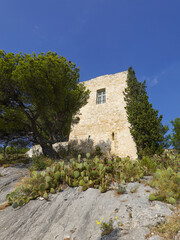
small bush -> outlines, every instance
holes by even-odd
[[[103,222],[101,223],[101,227],[100,228],[102,232],[101,235],[102,236],[110,234],[114,229],[113,226],[113,220],[111,219],[110,218],[109,222]]]
[[[52,159],[48,158],[43,155],[39,155],[41,156],[34,156],[32,159],[32,166],[30,167],[30,171],[35,171],[33,170],[40,171],[52,165],[54,161]]]
[[[103,154],[101,150],[100,146],[96,146],[95,149],[95,154],[99,157],[101,157]]]
[[[20,163],[27,164],[29,163],[31,159],[23,154],[15,154],[17,155],[13,154],[13,156],[11,153],[10,155],[6,155],[5,157],[2,155],[0,155],[0,167],[3,166],[1,167],[6,167],[16,164]]]
[[[144,156],[139,162],[141,167],[144,169],[144,173],[145,175],[149,175],[153,174],[156,170],[157,166],[156,162],[154,160],[147,156]]]
[[[158,169],[154,175],[152,181],[150,182],[150,186],[155,187],[158,191],[155,195],[155,199],[152,200],[159,200],[168,202],[175,205],[176,201],[180,200],[180,172],[175,172],[172,168],[168,167],[167,169]]]
[[[170,167],[174,170],[176,171],[180,171],[180,155],[179,155],[174,152],[175,153],[167,152],[167,151],[162,154],[160,155],[154,155],[151,159],[151,161],[155,163],[158,168],[166,168],[166,170],[169,166]]]
[[[18,148],[14,146],[10,146],[6,148],[6,154],[10,154],[8,155],[13,154],[24,154],[30,149],[28,147],[24,148]]]
[[[122,186],[119,184],[117,190],[116,189],[117,194],[120,194],[118,195],[126,193],[126,188]]]
[[[131,182],[138,181],[144,176],[146,172],[146,168],[142,166],[141,167],[140,161],[134,161],[127,157],[123,160],[119,158],[118,157],[116,161],[119,161],[119,164],[116,165],[118,166],[117,173],[119,170],[119,175],[121,183],[122,182]]]
[[[7,194],[6,199],[8,200],[9,204],[11,204],[13,208],[17,208],[18,206],[20,207],[27,203],[32,199],[34,199],[44,194],[45,192],[45,191],[41,191],[41,185],[44,184],[45,184],[45,179],[43,175],[44,174],[39,174],[39,173],[34,171],[33,173],[32,171],[31,177],[27,177],[23,178],[20,184],[21,185],[14,190],[16,191],[14,191],[9,194]],[[45,188],[43,189],[45,190]]]

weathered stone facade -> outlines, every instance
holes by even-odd
[[[80,120],[77,125],[73,126],[72,130],[70,134],[70,140],[85,140],[92,139],[96,145],[97,144],[103,141],[109,143],[111,148],[111,153],[115,154],[119,156],[124,157],[129,156],[134,159],[137,157],[136,152],[136,146],[133,140],[129,130],[129,125],[126,114],[124,97],[123,92],[126,87],[127,71],[116,74],[101,76],[91,80],[84,82],[85,86],[91,91],[90,96],[88,102],[80,111]],[[99,99],[96,98],[99,94]],[[105,102],[102,101],[104,97]]]

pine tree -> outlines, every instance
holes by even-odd
[[[153,104],[149,103],[146,89],[146,82],[140,83],[136,78],[135,73],[131,67],[128,69],[127,86],[124,93],[126,104],[126,109],[128,120],[130,124],[130,131],[133,138],[136,144],[138,156],[141,157],[144,155],[151,155],[155,153],[160,153],[163,149],[163,144],[161,144],[164,140],[162,128],[162,115],[158,116],[158,111],[153,109],[152,105]]]
[[[173,133],[171,137],[172,144],[174,148],[175,149],[179,151],[180,151],[180,118],[177,118],[173,121],[172,119],[171,123],[173,126],[172,133]]]
[[[59,156],[52,146],[54,143],[67,140],[69,136],[71,124],[74,124],[78,122],[77,114],[82,106],[86,104],[89,96],[89,92],[83,84],[79,83],[79,68],[73,63],[64,57],[52,52],[36,54],[21,54],[7,53],[1,50],[0,51],[0,141],[4,141],[6,145],[11,141],[17,138],[30,137],[36,143],[40,144],[44,155],[51,157],[58,158]]]

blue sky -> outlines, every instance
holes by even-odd
[[[52,51],[64,56],[69,60],[77,64],[80,68],[80,81],[84,81],[101,75],[112,74],[127,70],[131,65],[134,69],[137,77],[139,81],[146,80],[149,99],[155,109],[158,109],[160,114],[163,114],[163,123],[168,124],[170,120],[180,117],[180,18],[180,0],[115,0],[35,0],[28,1],[20,0],[0,0],[0,48],[8,52],[36,53],[43,52]]]

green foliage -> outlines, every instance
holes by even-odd
[[[54,188],[50,188],[50,192],[51,194],[55,194],[56,192]]]
[[[135,76],[135,72],[130,67],[128,70],[127,87],[124,92],[126,104],[126,108],[129,124],[130,122],[130,131],[133,137],[137,147],[138,156],[141,157],[145,155],[151,155],[155,153],[161,153],[163,148],[163,144],[162,143],[164,139],[163,134],[168,129],[164,129],[161,122],[162,118],[162,115],[158,117],[158,111],[153,109],[152,104],[149,103],[147,94],[146,89],[145,81],[142,83],[137,81]]]
[[[5,148],[7,149],[3,149],[2,152],[1,154],[0,152],[0,166],[7,164],[11,164],[24,163],[29,163],[30,159],[31,158],[29,158],[24,154],[30,149],[26,147],[24,148],[23,148],[16,146],[9,146],[7,147]]]
[[[145,175],[146,175],[147,168],[146,164],[144,167],[139,161],[135,161],[128,159],[130,158],[126,158],[123,160],[119,160],[119,165],[118,163],[119,169],[116,171],[119,171],[119,177],[122,183],[123,182],[131,182],[138,181]]]
[[[74,171],[74,177],[77,178],[79,177],[79,171]]]
[[[82,186],[83,192],[89,188],[94,188],[98,189],[103,193],[110,189],[111,189],[111,183],[115,181],[120,184],[117,190],[117,193],[123,193],[127,190],[120,185],[129,182],[139,181],[145,175],[154,174],[153,180],[151,182],[151,186],[159,189],[158,194],[150,195],[149,199],[152,201],[154,200],[167,201],[172,204],[180,198],[180,184],[179,165],[179,156],[175,156],[167,152],[167,156],[172,160],[168,162],[173,168],[169,167],[166,169],[164,164],[158,162],[156,158],[152,159],[148,157],[143,157],[141,160],[133,161],[128,158],[124,159],[118,158],[103,159],[96,157],[91,159],[89,153],[86,158],[81,158],[80,154],[77,159],[70,159],[70,163],[58,162],[46,167],[46,170],[39,172],[39,167],[34,169],[31,173],[30,177],[23,180],[18,188],[13,192],[7,195],[7,198],[10,204],[14,204],[15,207],[24,205],[26,203],[30,200],[42,196],[47,200],[49,192],[53,194],[57,191],[60,191],[63,184],[68,185],[71,187],[75,187]],[[173,160],[176,160],[174,165],[172,164]],[[38,157],[37,160],[42,158]],[[44,170],[45,165],[43,167]]]
[[[159,191],[155,194],[154,195],[155,199],[152,199],[152,194],[149,198],[151,198],[150,200],[157,200],[169,202],[169,203],[174,204],[176,203],[176,201],[180,200],[180,172],[177,172],[172,169],[173,168],[168,167],[167,169],[158,169],[154,175],[152,180],[150,183],[151,186],[156,188]]]
[[[13,208],[17,208],[19,206],[17,202],[14,202],[12,205]]]
[[[28,146],[27,148],[17,148],[14,146],[10,146],[6,148],[6,154],[24,154],[29,150]]]
[[[81,159],[81,157],[79,154],[77,162],[75,159],[71,159],[69,164],[65,164],[64,162],[60,162],[54,163],[51,167],[47,167],[46,170],[40,173],[36,171],[31,171],[31,178],[26,178],[22,182],[19,188],[17,188],[14,192],[7,196],[7,198],[10,204],[17,202],[20,207],[19,201],[22,200],[25,205],[25,197],[29,199],[29,200],[37,198],[39,196],[45,196],[45,199],[47,199],[47,193],[56,193],[56,190],[60,190],[62,184],[66,184],[72,187],[82,186],[82,190],[84,191],[91,187],[99,189],[102,193],[108,190],[113,179],[118,182],[124,182],[140,180],[141,176],[142,178],[146,172],[147,167],[143,167],[141,163],[136,161],[132,162],[129,158],[122,160],[120,158],[114,159],[100,159],[96,156],[94,159],[90,159],[89,155],[85,158]],[[34,169],[39,170],[39,167]],[[41,159],[39,156],[37,160]]]
[[[155,164],[156,168],[167,169],[169,167],[170,167],[175,171],[177,172],[180,171],[180,155],[178,155],[169,150],[170,151],[165,151],[163,154],[159,155],[155,155],[152,157],[151,158],[151,163],[154,164]]]
[[[15,146],[9,146],[5,149],[5,153],[6,153],[5,155],[3,150],[3,153],[0,153],[0,166],[8,167],[7,166],[15,164],[20,163],[28,164],[30,162],[30,158],[25,155],[25,153],[30,149],[28,148],[22,148]]]
[[[87,160],[89,157],[90,159],[90,153],[86,153]]]
[[[45,190],[45,184],[43,183],[41,183],[39,188],[41,192],[44,192]]]
[[[149,200],[152,201],[156,200],[156,198],[154,194],[150,194],[149,196]]]
[[[95,148],[95,152],[98,157],[101,157],[103,154],[101,150],[100,146],[96,146]]]
[[[117,192],[116,190],[117,194],[122,194],[126,193],[126,188],[122,186],[119,184],[118,187]]]
[[[141,159],[140,163],[140,167],[141,166],[143,167],[145,171],[144,174],[146,175],[150,175],[154,173],[156,171],[157,165],[156,161],[151,157],[151,158],[147,156],[145,156]]]
[[[57,180],[59,180],[61,176],[61,174],[58,170],[56,173],[55,171],[54,178]]]
[[[4,154],[0,154],[0,166],[7,167],[11,165],[18,164],[18,163],[29,164],[31,160],[31,159],[23,154],[8,154],[4,156]]]
[[[43,150],[44,155],[57,158],[58,154],[53,150],[52,145],[53,143],[62,141],[67,139],[69,135],[71,123],[75,124],[80,119],[76,116],[80,108],[86,104],[89,96],[89,92],[83,84],[79,84],[79,68],[76,68],[75,64],[63,57],[51,52],[37,54],[20,54],[6,53],[0,50],[0,133],[2,133],[1,139],[9,141],[9,139],[4,139],[5,136],[16,137],[31,137],[34,142],[40,144]]]
[[[114,229],[113,226],[113,220],[111,219],[110,218],[109,222],[103,222],[101,223],[101,227],[100,228],[102,232],[101,235],[102,236],[110,234]]]
[[[169,132],[169,127],[167,125],[163,126],[162,122],[160,125],[160,133],[161,133],[163,137],[163,141],[162,139],[161,144],[162,144],[164,149],[168,149],[171,145],[171,134],[167,134],[168,130]]]
[[[172,132],[173,132],[171,139],[172,143],[172,144],[176,150],[180,151],[180,118],[176,118],[173,122],[172,120],[171,123],[173,126]]]
[[[54,161],[51,159],[44,156],[45,155],[42,155],[38,156],[33,156],[32,159],[32,166],[28,169],[31,171],[37,170],[35,171],[40,171],[46,168],[47,167],[52,165]]]
[[[2,95],[5,95],[0,85],[0,144],[4,147],[0,149],[2,150],[0,151],[4,154],[4,158],[7,152],[6,150],[7,146],[11,147],[13,151],[13,154],[23,152],[24,154],[23,148],[24,150],[29,143],[31,139],[27,139],[26,135],[29,130],[28,126],[25,123],[24,117],[23,114],[18,111],[12,110],[8,105],[8,101],[7,99],[3,99]],[[1,82],[0,80],[0,84],[1,86]],[[8,152],[9,154],[9,149]]]
[[[176,202],[176,200],[172,197],[170,197],[168,201],[170,204],[175,204]]]

